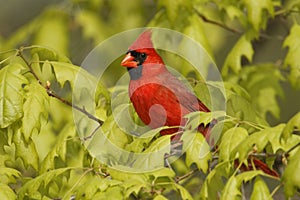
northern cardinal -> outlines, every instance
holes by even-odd
[[[167,69],[162,59],[153,47],[151,39],[151,30],[147,30],[141,34],[137,40],[130,46],[125,57],[121,63],[121,65],[127,67],[130,77],[129,91],[130,99],[138,115],[145,124],[154,129],[163,126],[184,126],[187,120],[184,116],[189,113],[199,111],[210,112],[210,110],[176,77]],[[204,126],[200,125],[198,129],[204,136],[209,135],[210,125]],[[161,135],[172,134],[178,131],[178,128],[172,128],[160,131]]]
[[[137,38],[129,48],[124,59],[122,60],[121,65],[127,68],[130,76],[129,91],[130,99],[139,117],[145,124],[154,129],[163,126],[184,126],[188,120],[184,116],[189,113],[197,111],[210,112],[210,111],[194,94],[191,90],[187,87],[167,69],[162,59],[154,48],[151,38],[152,33],[151,30],[146,30]],[[255,166],[242,166],[242,170],[260,169],[269,174],[274,176],[278,176],[277,172],[268,168],[266,164],[255,158],[254,159]],[[200,132],[208,139],[209,139],[211,127],[215,125],[216,120],[213,120],[212,122],[204,127],[203,124],[199,124],[198,131]],[[160,131],[161,135],[172,134],[178,132],[180,128],[171,128]],[[179,140],[180,136],[176,135],[172,140]]]

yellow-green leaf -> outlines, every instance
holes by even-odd
[[[286,140],[289,138],[295,129],[300,129],[300,112],[299,112],[291,118],[287,124],[283,131],[282,137]]]
[[[252,57],[254,53],[251,42],[246,36],[247,35],[244,35],[240,37],[240,38],[236,43],[234,47],[231,50],[227,57],[223,66],[222,73],[224,76],[228,75],[230,68],[234,73],[238,73],[240,70],[242,66],[241,65],[241,60],[242,56],[244,56],[250,61],[252,61]]]
[[[283,47],[289,47],[288,52],[285,57],[284,64],[287,67],[285,68],[290,67],[289,79],[292,85],[296,88],[300,88],[300,67],[299,63],[300,47],[300,25],[296,24],[294,24],[290,31],[290,34],[286,38],[283,44]]]
[[[186,131],[182,136],[181,138],[183,141],[183,149],[186,153],[186,164],[189,166],[195,163],[199,169],[201,169],[205,173],[208,169],[208,163],[211,158],[211,154],[209,145],[208,144],[202,134],[199,133]]]
[[[37,83],[33,83],[28,85],[25,89],[26,91],[27,89],[26,97],[27,95],[26,100],[23,107],[24,113],[24,115],[22,119],[22,128],[25,138],[26,142],[33,133],[35,130],[38,134],[40,130],[42,125],[46,122],[48,118],[48,114],[47,110],[49,109],[49,97],[46,92],[45,88],[44,88],[40,85]]]
[[[293,156],[289,158],[289,161],[284,173],[282,179],[285,184],[284,185],[284,189],[286,197],[291,197],[298,191],[296,190],[300,188],[300,175],[299,177],[300,171],[300,156],[299,158],[300,153],[300,149],[299,147],[295,154],[293,154]]]
[[[13,190],[7,185],[3,183],[0,182],[0,199],[4,199],[3,200],[7,199],[12,200],[17,199],[17,197]]]
[[[247,130],[241,127],[233,127],[225,132],[223,136],[219,147],[220,151],[220,155],[219,160],[222,161],[226,161],[230,160],[231,156],[230,158],[231,151],[245,139],[248,135],[248,134]]]
[[[0,70],[0,128],[4,128],[8,126],[14,122],[18,119],[22,117],[23,113],[23,106],[24,92],[23,88],[28,82],[26,78],[21,74],[21,70],[25,70],[23,66],[19,64],[11,64],[6,66]]]
[[[266,11],[272,16],[274,16],[274,7],[272,1],[273,0],[258,0],[260,1],[254,0],[244,0],[244,2],[247,8],[248,17],[250,22],[253,26],[254,28],[257,32],[261,29],[265,29],[267,20],[268,19],[268,15],[264,14],[267,13],[264,11]]]
[[[249,200],[264,200],[271,199],[270,193],[268,188],[266,184],[263,180],[263,179],[258,176],[259,177],[256,177],[253,190],[251,195],[251,199]]]
[[[247,182],[256,177],[260,175],[263,175],[263,172],[259,170],[255,171],[250,171],[244,172],[236,176],[231,176],[225,186],[225,187],[222,192],[220,200],[227,200],[238,199],[240,198],[242,194],[241,191],[241,187],[242,183]]]

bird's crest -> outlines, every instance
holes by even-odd
[[[133,43],[129,48],[131,50],[143,49],[148,48],[153,48],[153,44],[151,40],[152,33],[151,29],[147,29],[149,30],[144,31]]]

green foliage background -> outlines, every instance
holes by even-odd
[[[299,138],[300,124],[300,66],[297,61],[300,51],[300,2],[296,0],[195,0],[133,0],[129,1],[117,0],[68,0],[43,2],[35,1],[9,1],[1,8],[0,67],[0,199],[116,199],[240,199],[244,197],[248,199],[299,198],[300,178]],[[194,139],[183,158],[178,160],[169,168],[147,173],[127,173],[110,168],[92,157],[82,143],[77,133],[72,114],[72,107],[66,102],[72,102],[72,93],[76,93],[80,97],[89,95],[87,88],[82,87],[80,91],[73,91],[74,87],[75,75],[79,73],[80,65],[87,53],[102,41],[117,33],[130,29],[145,26],[169,28],[184,33],[202,44],[217,64],[222,74],[226,91],[227,105],[226,113],[220,120],[224,125],[218,151],[211,152],[204,138],[199,133]],[[119,146],[129,151],[138,152],[151,151],[169,142],[168,136],[144,140],[126,135],[118,128],[111,115],[109,87],[113,85],[115,79],[125,72],[116,60],[112,65],[113,73],[107,73],[103,83],[97,86],[96,102],[91,102],[96,109],[94,116],[104,121],[103,129],[110,130],[107,136]],[[248,163],[249,157],[259,155],[268,165],[280,171],[280,178],[270,176],[259,170],[241,171],[241,165],[236,166],[234,160],[238,159],[242,163]],[[202,82],[194,80],[194,89],[197,95],[203,86]],[[85,79],[92,82],[95,77],[83,71]],[[190,134],[186,131],[183,135],[183,141],[187,140]],[[17,14],[9,6],[20,7]],[[190,120],[194,127],[199,121]],[[217,88],[219,83],[209,83]],[[183,75],[190,74],[182,69]],[[125,86],[121,92],[126,92]]]

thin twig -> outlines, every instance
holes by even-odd
[[[18,56],[22,58],[22,59],[28,67],[31,73],[35,78],[38,82],[39,84],[43,86],[41,81],[37,75],[34,71],[31,65],[31,62],[30,64],[24,56],[23,57],[22,51],[23,53],[23,48],[21,47],[18,52],[17,55]]]
[[[43,85],[37,74],[34,71],[31,65],[31,63],[29,63],[22,53],[24,48],[20,48],[17,55],[23,60],[28,67],[31,73],[38,82],[39,84],[45,88],[47,93],[49,96],[57,99],[63,103],[86,115],[89,118],[95,121],[100,125],[98,126],[102,126],[104,122],[87,111],[86,111],[84,107],[82,108],[76,105],[75,105],[59,96],[50,88],[50,83],[47,83],[46,86],[43,86]],[[98,128],[91,134],[92,136],[94,133]],[[90,137],[89,135],[88,137]]]
[[[246,33],[240,30],[229,27],[226,25],[222,23],[209,19],[198,11],[195,7],[194,10],[199,17],[205,22],[218,26],[224,29],[233,33],[239,34],[240,35]],[[284,40],[284,37],[280,36],[270,36],[266,34],[262,33],[260,33],[259,36],[260,38],[271,39],[276,39],[281,41]]]
[[[46,91],[48,95],[57,99],[63,103],[79,111],[84,114],[89,118],[95,121],[101,126],[104,122],[93,115],[87,111],[86,111],[84,107],[82,108],[76,105],[75,105],[68,101],[62,98],[56,94],[55,93],[53,90],[49,89],[46,88]]]
[[[249,155],[249,156],[260,157],[267,158],[272,157],[276,157],[280,154],[263,153],[252,153],[250,154]]]
[[[193,169],[192,171],[188,172],[188,173],[181,176],[175,177],[175,182],[178,183],[182,180],[187,178],[194,174],[194,173],[198,171],[198,169]]]
[[[281,184],[277,185],[273,190],[270,195],[271,196],[269,197],[273,197],[278,190],[283,186],[282,182]],[[271,199],[272,198],[270,198],[270,199]]]
[[[194,10],[199,17],[205,22],[218,26],[228,31],[239,34],[243,34],[243,32],[237,29],[232,28],[227,26],[226,25],[219,22],[215,21],[212,20],[207,18],[207,17],[203,15],[195,8],[194,9]]]
[[[91,134],[81,139],[84,141],[86,141],[92,138],[97,131],[101,126],[100,122],[99,124],[94,130]]]

